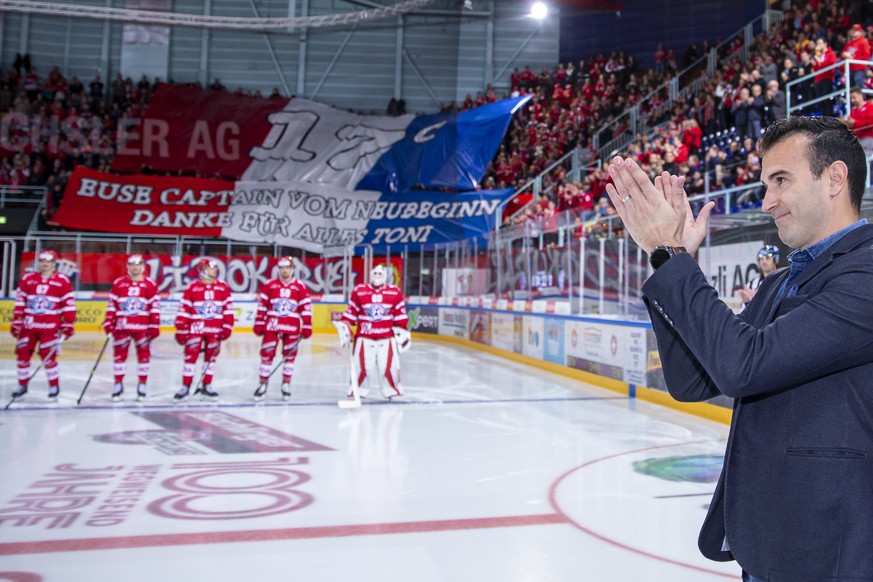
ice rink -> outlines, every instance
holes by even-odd
[[[215,404],[193,399],[180,405],[171,401],[181,377],[181,349],[166,331],[154,344],[148,400],[135,402],[135,356],[129,358],[124,402],[111,402],[111,348],[107,350],[79,407],[75,404],[106,336],[96,332],[76,334],[61,353],[61,398],[49,404],[45,376],[39,371],[28,395],[0,415],[0,580],[19,582],[56,581],[123,582],[257,581],[502,582],[520,581],[699,582],[740,579],[737,565],[709,562],[697,552],[696,540],[720,467],[728,427],[584,384],[456,344],[419,338],[402,357],[403,401],[388,403],[375,397],[355,411],[338,408],[348,383],[348,358],[331,335],[316,335],[301,345],[289,403],[281,402],[278,373],[263,403],[251,398],[257,384],[258,337],[238,331],[222,349],[213,385],[222,398]],[[13,338],[5,331],[0,340],[0,396],[5,407],[16,384]]]

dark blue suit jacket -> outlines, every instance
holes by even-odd
[[[679,401],[702,401],[723,394],[735,399],[724,465],[698,541],[702,554],[718,562],[734,559],[749,573],[768,582],[873,582],[873,247],[873,225],[864,225],[847,234],[799,274],[797,296],[784,298],[774,307],[772,299],[789,272],[786,268],[769,275],[743,314],[736,315],[719,299],[690,255],[684,254],[667,261],[642,287],[652,320],[669,392]],[[721,550],[726,535],[731,551]]]

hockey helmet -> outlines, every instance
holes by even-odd
[[[285,256],[287,257],[280,257],[277,263],[278,268],[279,267],[292,267],[293,265],[293,260],[291,257]]]
[[[218,263],[216,260],[208,258],[202,258],[196,263],[195,268],[199,276],[203,278],[210,279],[214,279],[215,277],[207,273],[207,269],[218,269]]]
[[[38,258],[39,261],[47,261],[56,262],[58,257],[56,252],[51,250],[44,250],[39,253]]]
[[[144,264],[144,260],[141,254],[134,254],[129,256],[127,260],[127,264],[129,265],[140,264]]]
[[[370,277],[370,283],[375,287],[379,287],[385,284],[387,280],[387,270],[384,265],[379,264],[371,270]]]
[[[772,258],[777,264],[781,257],[781,252],[779,248],[774,245],[764,245],[758,252],[758,258]]]

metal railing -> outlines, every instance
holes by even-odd
[[[46,189],[44,186],[13,186],[5,185],[0,187],[0,208],[4,208],[15,205],[22,206],[38,206],[42,204],[45,199]]]
[[[628,238],[617,215],[599,216],[571,211],[533,220],[522,226],[497,231],[485,247],[471,240],[445,244],[435,248],[410,252],[406,247],[391,249],[384,256],[400,256],[403,268],[398,284],[406,296],[469,296],[533,300],[546,298],[569,303],[569,313],[612,315],[630,318],[646,318],[640,302],[639,289],[650,271],[643,251]],[[40,233],[26,239],[3,238],[2,266],[0,270],[0,291],[5,298],[10,296],[23,269],[19,258],[23,252],[52,248],[73,259],[88,257],[88,253],[104,254],[139,253],[146,255],[204,255],[227,258],[245,256],[257,257],[295,255],[295,251],[273,245],[249,245],[226,240],[160,236]],[[701,249],[710,249],[713,240],[758,239],[776,237],[771,218],[754,201],[760,196],[761,182],[690,197],[689,202],[697,210],[710,200],[717,204],[710,222],[710,233]],[[338,261],[343,272],[336,271],[343,286],[331,292],[333,299],[343,298],[356,281],[351,272],[352,254],[346,254]],[[364,276],[375,260],[371,248],[355,255],[364,261]],[[862,205],[862,216],[873,216],[873,199],[868,193]],[[77,290],[100,290],[73,277]],[[703,260],[701,266],[708,274],[712,267]],[[761,235],[761,229],[749,229],[752,224],[771,234]]]
[[[839,111],[842,115],[849,115],[850,93],[853,86],[851,78],[851,65],[858,65],[873,66],[873,61],[866,61],[847,59],[788,82],[785,89],[789,117],[793,114],[801,114],[815,110],[827,115],[833,115]],[[833,91],[826,94],[808,99],[807,90],[812,87],[798,88],[802,84],[813,84],[815,77],[830,72],[840,73],[839,82],[834,85]],[[832,111],[824,112],[817,105],[826,102],[833,103]],[[873,93],[862,85],[861,90],[868,95]],[[796,98],[792,100],[792,93]]]
[[[16,284],[15,269],[19,255],[17,252],[18,241],[12,238],[1,238],[0,243],[2,246],[2,262],[0,262],[0,297],[9,297],[13,294]]]

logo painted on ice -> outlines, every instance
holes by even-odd
[[[39,528],[49,530],[69,528],[75,524],[93,527],[117,526],[139,513],[138,509],[145,503],[147,512],[158,517],[185,520],[220,520],[249,519],[277,515],[305,508],[313,502],[314,496],[300,489],[311,481],[311,477],[305,470],[309,463],[308,457],[282,457],[268,460],[197,463],[177,463],[167,467],[156,465],[85,467],[71,463],[57,465],[11,500],[0,504],[1,528]]]
[[[206,455],[210,452],[197,445],[211,440],[211,435],[207,432],[200,432],[182,429],[183,430],[160,430],[126,431],[96,435],[92,437],[96,442],[112,444],[142,445],[149,445],[159,452],[169,455]]]
[[[148,512],[161,517],[185,520],[214,520],[247,519],[277,515],[305,508],[313,502],[314,496],[296,488],[307,483],[311,477],[306,473],[287,465],[308,465],[308,458],[280,459],[272,462],[174,465],[174,468],[187,469],[185,473],[161,481],[162,487],[175,493],[151,502],[147,507]]]
[[[717,481],[723,465],[723,455],[694,455],[690,456],[675,456],[646,459],[632,463],[635,472],[669,481],[680,482],[713,483]]]
[[[173,455],[205,454],[204,449],[226,454],[236,454],[278,452],[292,452],[296,453],[333,450],[331,448],[222,411],[200,410],[196,411],[140,411],[133,414],[165,429],[160,431],[150,430],[130,431],[98,435],[94,437],[97,442],[120,444],[147,444],[166,454]]]

